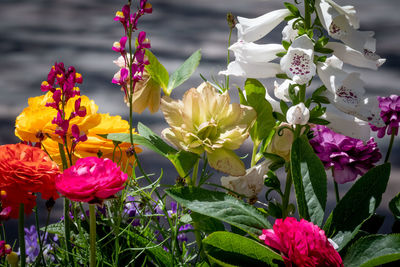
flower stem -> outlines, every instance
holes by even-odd
[[[338,184],[334,179],[334,181],[335,193],[336,199],[337,204],[340,200],[339,190],[338,188]]]
[[[391,137],[387,153],[386,154],[386,155],[384,163],[387,163],[389,159],[392,149],[394,142],[395,135],[395,131],[392,131]]]
[[[196,185],[198,171],[199,165],[199,159],[198,159],[195,164],[193,168],[192,178],[191,182],[193,187],[197,186]]]
[[[71,237],[70,236],[70,224],[69,209],[69,205],[70,203],[68,199],[66,197],[64,200],[64,229],[65,237],[66,247],[68,258],[67,262],[71,264],[73,261],[71,254],[72,250],[71,244],[70,241]]]
[[[46,266],[46,263],[43,254],[43,244],[44,238],[43,241],[41,237],[40,236],[39,220],[38,209],[36,205],[35,210],[35,224],[38,238],[39,248],[39,255],[37,257],[35,263],[36,261],[40,262],[40,259],[43,259],[43,266]]]
[[[260,141],[259,143],[258,140],[255,140],[253,144],[252,156],[251,161],[251,167],[255,166],[256,162],[257,164],[256,160],[256,157]]]
[[[310,4],[309,0],[305,0],[304,2],[305,14],[305,25],[304,25],[306,30],[310,29],[311,25],[311,17],[310,8]]]
[[[233,28],[230,28],[230,30],[228,40],[228,44],[227,61],[227,68],[230,62],[230,52],[229,48],[231,45],[231,39]],[[229,75],[226,75],[226,89],[225,91],[229,89]]]
[[[96,265],[96,221],[95,208],[95,204],[89,204],[90,233],[90,267],[95,267]]]
[[[24,205],[25,204],[21,203],[19,209],[19,214],[18,229],[19,243],[20,249],[20,253],[21,267],[25,267],[26,265],[26,258],[25,241],[24,222]]]
[[[285,188],[284,195],[282,201],[282,215],[283,219],[287,217],[289,212],[288,211],[289,200],[291,191],[292,181],[292,177],[290,169],[289,169],[287,173],[286,183]]]

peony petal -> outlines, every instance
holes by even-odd
[[[246,172],[244,165],[244,164],[240,159],[233,151],[225,149],[221,148],[223,149],[218,149],[211,153],[207,153],[208,161],[211,167],[219,171],[229,174],[233,176],[240,176],[245,174]]]

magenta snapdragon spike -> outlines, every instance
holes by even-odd
[[[72,98],[76,96],[80,96],[80,88],[75,86],[83,82],[82,74],[76,72],[75,68],[72,66],[66,70],[63,62],[58,63],[56,62],[50,70],[46,81],[42,81],[41,88],[42,91],[48,91],[52,92],[52,102],[46,103],[46,106],[51,107],[57,111],[57,115],[51,122],[57,126],[55,134],[59,135],[61,139],[65,142],[70,124],[70,120],[77,116],[82,117],[86,116],[86,108],[81,106],[81,100],[79,97],[74,104],[75,109],[67,119],[63,109],[66,103]],[[79,130],[75,124],[75,135],[72,135],[74,145],[78,142],[86,140],[81,134],[76,134]]]
[[[400,123],[400,96],[394,95],[389,96],[391,97],[378,97],[379,105],[381,111],[380,115],[382,119],[385,123],[385,126],[381,127],[377,127],[374,125],[370,124],[372,130],[377,132],[378,139],[385,136],[386,132],[388,136],[393,134],[397,136]]]
[[[125,49],[127,38],[128,40],[127,36],[123,36],[120,40],[119,42],[114,42],[112,49],[116,52],[122,53],[121,54],[121,55],[125,55],[126,53],[126,49]]]
[[[314,133],[314,137],[309,141],[314,150],[324,165],[326,169],[332,168],[335,181],[341,184],[355,180],[358,175],[363,175],[377,163],[382,157],[376,142],[375,143],[373,137],[365,143],[361,140],[345,136],[341,134],[334,132],[325,126],[318,125],[311,129]]]

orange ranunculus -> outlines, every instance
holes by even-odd
[[[58,198],[54,180],[59,171],[57,164],[50,159],[46,153],[38,148],[22,144],[12,144],[0,146],[0,190],[7,191],[7,197],[4,201],[4,205],[12,207],[11,217],[18,218],[18,206],[23,203],[27,205],[25,210],[28,215],[36,204],[36,198],[32,193],[41,193],[43,199],[48,199],[52,198],[54,199]]]
[[[26,141],[37,142],[41,140],[38,137],[38,133],[48,134],[54,139],[60,141],[59,136],[55,134],[56,125],[51,122],[57,116],[57,112],[54,108],[44,106],[49,102],[53,102],[50,90],[47,94],[31,98],[28,101],[28,107],[23,110],[21,114],[17,117],[15,127],[16,125],[15,133],[21,140]],[[80,96],[76,96],[70,99],[65,106],[66,119],[68,118],[74,110],[75,100],[81,97],[81,107],[86,108],[86,116],[83,117],[77,116],[70,120],[68,135],[72,137],[71,128],[74,123],[78,126],[80,131],[87,133],[89,129],[97,125],[101,119],[99,114],[97,114],[98,106],[86,96],[82,95]]]

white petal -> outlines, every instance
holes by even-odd
[[[235,60],[229,64],[227,70],[219,72],[219,75],[230,75],[242,77],[253,78],[268,78],[275,77],[275,75],[282,72],[279,64],[275,63],[248,63]]]
[[[334,113],[330,112],[326,112],[321,118],[328,120],[331,123],[326,126],[335,132],[354,138],[359,139],[364,141],[368,141],[371,137],[370,132],[370,127],[368,122],[360,120],[354,117],[348,116],[342,114],[339,116]]]
[[[339,6],[338,4],[331,0],[326,0],[333,8],[341,14],[344,14],[348,20],[351,25],[354,29],[358,29],[360,27],[359,22],[359,20],[356,14],[356,10],[355,10],[354,6],[349,5],[347,6]]]
[[[268,90],[266,90],[265,99],[271,104],[273,111],[282,113],[280,106],[280,103],[276,100],[274,99],[269,95]]]
[[[261,163],[252,167],[252,168],[246,170],[246,175],[237,177],[231,176],[226,176],[221,178],[221,185],[233,191],[246,196],[247,197],[256,197],[260,191],[264,188],[264,176],[269,169],[268,168],[270,161],[265,160]]]
[[[293,22],[297,19],[293,19],[289,21],[288,22],[288,23],[284,28],[282,32],[282,40],[289,42],[293,42],[298,35],[298,31],[294,29],[293,28]]]
[[[274,84],[275,88],[274,89],[274,93],[275,97],[286,102],[290,102],[291,100],[289,94],[289,86],[293,84],[295,84],[296,83],[290,80],[286,80],[281,84],[279,85],[275,80]],[[297,92],[298,91],[298,87],[295,87],[295,91]]]
[[[252,42],[260,39],[266,35],[282,22],[285,17],[291,14],[288,9],[280,9],[268,13],[263,15],[256,18],[248,19],[250,18],[239,17],[237,18],[239,22],[236,26],[238,33],[238,39],[243,40],[248,42]]]
[[[286,115],[286,119],[289,124],[293,125],[300,124],[298,125],[303,125],[307,124],[310,116],[309,108],[305,107],[304,103],[300,103],[296,105],[289,108]]]
[[[374,53],[370,51],[364,50],[363,53],[341,43],[335,42],[329,42],[325,47],[334,50],[333,54],[345,63],[353,65],[358,67],[367,68],[375,70],[383,64],[385,63],[386,59],[383,59]]]
[[[237,60],[244,61],[249,63],[256,62],[268,62],[273,60],[278,57],[275,55],[280,52],[284,52],[285,50],[282,45],[278,44],[267,44],[261,45],[250,42],[251,43],[240,40],[229,47],[230,50],[233,51]]]
[[[286,73],[293,81],[299,84],[305,84],[310,81],[315,74],[316,70],[316,66],[313,61],[314,57],[313,44],[310,38],[306,35],[303,35],[294,40],[287,53],[281,60],[280,63],[281,67]]]

